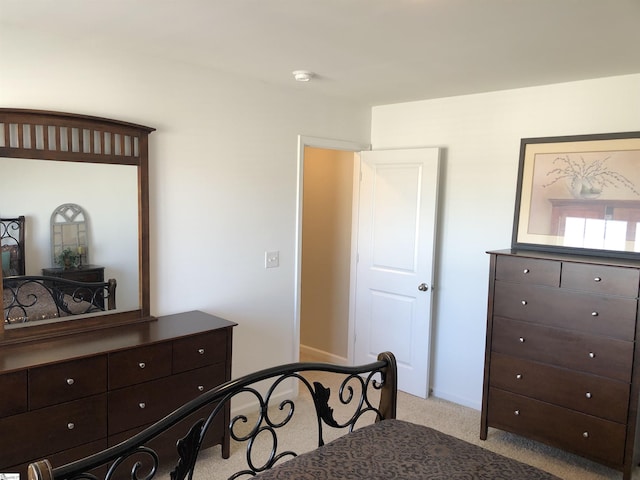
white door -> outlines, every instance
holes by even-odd
[[[398,385],[400,390],[424,398],[428,396],[433,270],[439,167],[439,148],[421,148],[415,149],[362,152],[358,228],[358,256],[356,272],[354,360],[356,364],[373,362],[381,351],[393,351],[398,363]]]

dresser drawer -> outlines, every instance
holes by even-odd
[[[488,421],[491,426],[509,431],[590,457],[617,465],[622,465],[625,445],[625,425],[598,418],[490,387],[489,399]]]
[[[67,278],[75,281],[86,282],[104,282],[104,270],[88,271],[79,269],[74,272],[77,272],[73,275],[63,275],[63,278]]]
[[[0,418],[24,412],[27,410],[27,370],[9,373],[0,375],[0,393],[1,397],[0,404]]]
[[[45,457],[51,454],[106,437],[107,431],[107,415],[106,395],[103,394],[34,411],[0,419],[0,432],[11,432],[0,436],[0,448],[3,464],[10,465],[15,465],[35,459]]]
[[[616,339],[584,334],[579,332],[553,328],[498,317],[494,317],[493,328],[492,351],[538,362],[550,364],[610,378],[624,382],[630,382],[634,343]]]
[[[174,376],[174,383],[173,387],[177,394],[177,403],[172,407],[174,409],[187,402],[197,397],[201,394],[225,382],[226,380],[224,365],[213,365],[179,374]]]
[[[582,290],[587,292],[616,295],[628,297],[637,297],[640,284],[640,270],[631,268],[598,265],[596,264],[587,264],[563,262],[561,278],[561,287],[568,289]]]
[[[31,369],[29,373],[29,403],[31,411],[36,409],[106,392],[107,388],[107,359],[105,355],[65,362]]]
[[[589,414],[620,423],[626,423],[630,388],[628,383],[547,365],[497,353],[491,353],[490,386]]]
[[[557,261],[522,257],[515,257],[499,255],[496,258],[496,271],[495,276],[496,280],[559,287],[560,281],[561,263]]]
[[[160,419],[184,403],[196,397],[202,393],[224,382],[224,370],[223,366],[214,365],[129,387],[114,391],[109,393],[109,435],[150,423]]]
[[[175,340],[173,343],[173,371],[176,373],[201,367],[212,364],[225,362],[227,354],[227,332],[224,330],[220,330],[198,335]]]
[[[146,445],[156,451],[160,458],[160,467],[167,470],[175,468],[178,458],[176,442],[186,436],[195,423],[209,415],[215,406],[210,405],[193,413],[180,422],[149,441]],[[209,427],[202,444],[202,449],[224,443],[225,425],[224,412],[220,412]],[[130,479],[130,471],[135,461],[141,461],[145,465],[149,465],[149,455],[133,455],[124,462],[118,469],[118,473],[122,472],[126,475],[116,475],[115,478]],[[137,434],[150,425],[145,425],[113,435],[109,437],[109,446],[115,445]]]
[[[170,342],[161,343],[117,352],[109,354],[108,367],[109,390],[137,384],[158,378],[164,377],[171,374],[171,368],[172,346]]]
[[[495,281],[493,313],[499,316],[568,329],[573,329],[588,333],[603,335],[631,341],[635,339],[635,326],[637,310],[637,300],[630,298],[624,298],[607,295],[596,295],[567,291],[562,289]]]
[[[108,446],[106,437],[99,440],[55,454],[47,455],[47,461],[48,459],[53,467],[60,466],[85,457],[103,450]],[[28,465],[35,461],[41,460],[41,458],[33,458],[23,464],[6,468],[2,471],[20,473],[20,480],[28,479]],[[105,478],[106,470],[100,469],[90,471],[100,478]]]

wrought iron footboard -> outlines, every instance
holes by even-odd
[[[348,367],[323,363],[295,363],[269,368],[222,384],[180,407],[164,418],[122,443],[80,460],[55,468],[46,459],[29,465],[29,480],[69,480],[86,479],[90,480],[123,478],[122,466],[131,464],[131,457],[136,456],[136,462],[125,475],[131,479],[150,480],[157,474],[160,465],[157,453],[148,446],[151,440],[205,406],[215,406],[209,415],[198,420],[191,428],[188,434],[177,442],[178,461],[171,474],[172,480],[191,480],[206,433],[220,415],[224,415],[232,399],[251,397],[257,404],[257,410],[249,416],[242,414],[234,415],[227,426],[232,440],[245,444],[246,468],[230,476],[230,480],[242,477],[250,477],[270,468],[283,458],[296,456],[300,452],[281,448],[277,436],[287,434],[284,428],[294,417],[299,397],[280,399],[275,391],[290,379],[297,380],[299,388],[311,395],[317,428],[317,447],[325,443],[326,428],[339,429],[349,432],[358,427],[365,417],[370,421],[396,418],[397,370],[395,356],[388,351],[378,355],[378,361],[362,366]],[[332,399],[330,389],[318,382],[310,382],[303,374],[314,371],[342,374],[337,396]],[[258,459],[254,453],[254,443],[259,436],[267,436],[271,443],[270,452],[265,456],[263,451]],[[336,406],[340,406],[341,420],[336,419],[330,401]],[[109,466],[101,471],[97,467]]]
[[[83,282],[51,276],[11,276],[3,278],[4,320],[6,324],[21,323],[73,315],[84,314],[115,309],[116,301],[115,295],[116,285],[116,279],[110,279],[105,282]]]

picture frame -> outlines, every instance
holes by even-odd
[[[615,133],[533,138],[521,139],[511,248],[528,250],[640,259],[640,132],[620,132]]]

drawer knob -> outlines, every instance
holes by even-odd
[[[592,393],[590,392],[586,392],[585,396],[587,399],[591,399],[592,397]]]
[[[522,300],[521,303],[523,306],[526,306],[528,302],[526,300]]]
[[[523,270],[523,274],[527,274],[531,271],[527,268],[526,268]]]
[[[73,378],[68,378],[67,377],[66,382],[68,385],[73,385],[75,382]]]
[[[140,402],[139,404],[139,408],[142,409],[146,408],[146,404],[144,402]]]
[[[140,362],[139,364],[139,368],[144,369],[146,366],[147,365],[143,362]]]
[[[201,348],[199,350],[198,348],[198,352],[201,356],[202,355],[205,353],[205,349]]]
[[[596,356],[594,352],[589,352],[589,358],[593,358],[592,359],[596,357],[594,356]]]
[[[519,416],[520,415],[520,411],[519,410],[515,410],[514,413],[515,416]]]
[[[202,385],[198,385],[197,389],[201,392],[204,391],[204,386]]]
[[[526,340],[522,337],[519,337],[519,341],[520,343],[524,343],[525,341]]]
[[[586,432],[583,432],[582,436],[585,438],[589,438],[589,432],[585,431]]]
[[[601,277],[595,277],[594,280],[596,282],[600,282],[602,281]]]
[[[593,311],[591,314],[591,316],[596,317],[599,315],[597,311]]]
[[[522,374],[516,374],[516,379],[518,380],[522,379]]]
[[[68,430],[73,430],[75,428],[75,424],[71,422],[70,421],[67,425]]]

